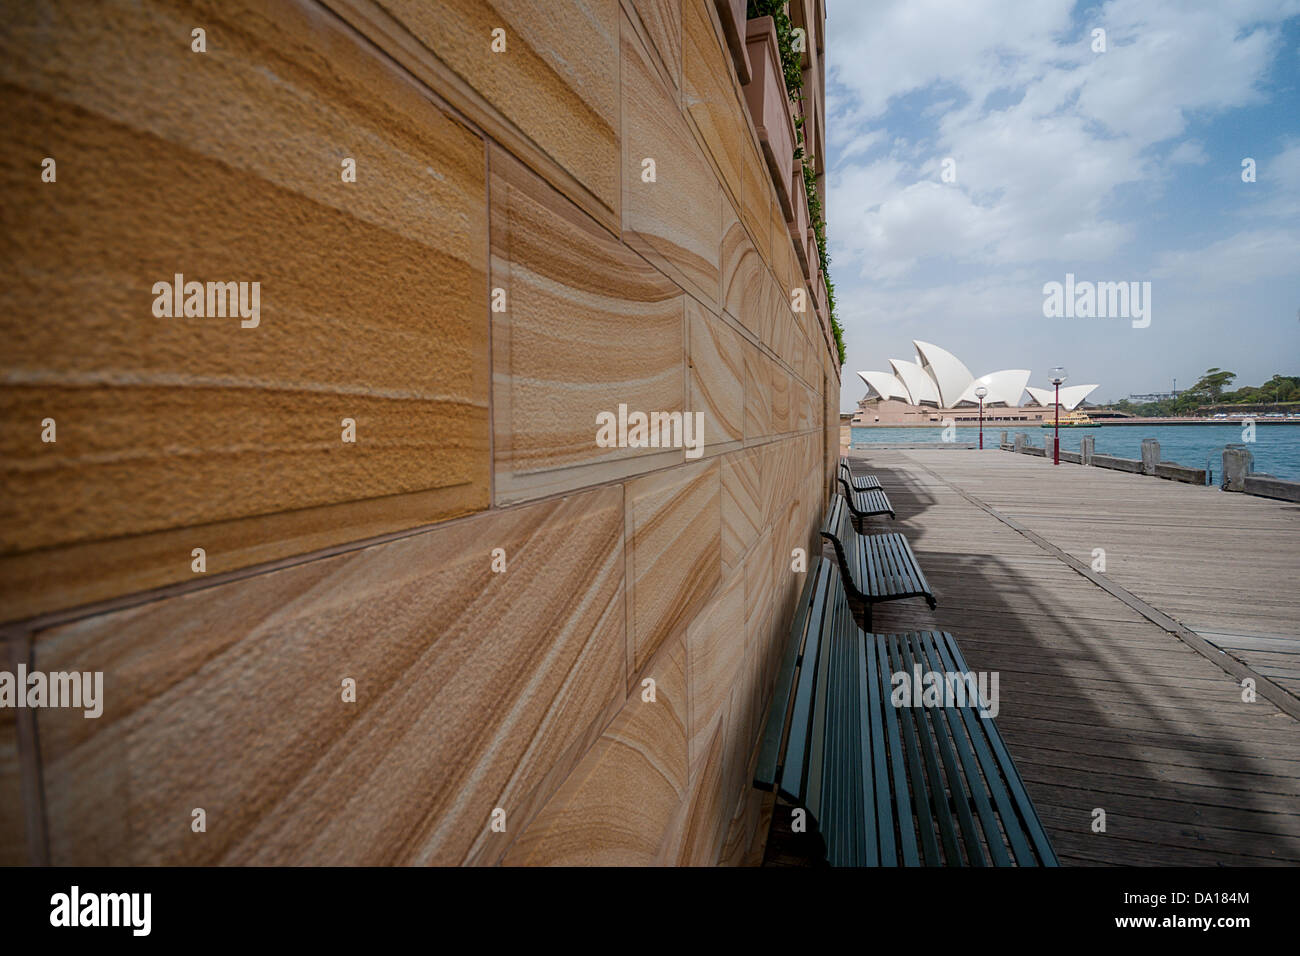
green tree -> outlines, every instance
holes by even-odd
[[[1294,400],[1296,396],[1296,378],[1275,374],[1272,378],[1262,385],[1260,389],[1262,400],[1276,402]]]
[[[1237,377],[1235,373],[1225,371],[1216,367],[1208,370],[1192,387],[1189,392],[1207,395],[1211,403],[1218,403],[1221,399],[1224,390]]]

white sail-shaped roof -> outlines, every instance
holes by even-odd
[[[858,374],[873,392],[882,399],[899,399],[906,402],[910,399],[907,390],[903,384],[894,374],[884,371],[860,371]]]
[[[1011,407],[1018,406],[1031,374],[1030,370],[1013,369],[994,372],[973,379],[958,399],[958,404],[978,404],[979,400],[974,393],[976,388],[982,384],[989,390],[984,400],[985,405],[1003,405]]]
[[[930,375],[937,385],[940,403],[944,407],[954,407],[972,381],[974,377],[967,367],[951,353],[933,344],[913,339],[913,344],[921,361],[921,365]]]
[[[909,402],[914,405],[929,404],[939,406],[940,399],[939,392],[935,382],[920,364],[903,360],[891,359],[890,363],[897,378],[907,390]]]
[[[1067,410],[1074,410],[1093,391],[1098,388],[1098,384],[1064,386],[1060,390],[1060,406]],[[1055,388],[1026,387],[1026,390],[1036,404],[1044,406],[1052,406],[1055,401]]]
[[[858,373],[869,388],[868,398],[897,399],[918,406],[922,405],[949,408],[979,405],[973,391],[981,384],[987,389],[984,405],[1020,407],[1028,392],[1028,404],[1051,407],[1054,400],[1053,388],[1028,387],[1031,371],[1024,369],[1005,369],[974,377],[967,366],[948,351],[925,341],[913,340],[918,361],[890,359],[891,371],[863,371]],[[1099,386],[1095,384],[1068,385],[1060,389],[1061,408],[1074,411]]]

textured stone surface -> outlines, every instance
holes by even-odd
[[[757,745],[758,730],[753,712],[754,693],[751,685],[753,668],[747,656],[742,655],[740,668],[732,685],[724,723],[726,747],[723,762],[723,788],[727,803],[732,806],[751,787],[753,776],[750,769]]]
[[[746,229],[729,204],[723,202],[723,228],[721,250],[722,303],[727,313],[751,333],[754,338],[761,339],[767,322],[765,311],[771,304],[768,300],[769,288],[764,282],[765,271],[762,261]]]
[[[734,445],[743,439],[745,384],[742,335],[725,320],[709,312],[692,300],[688,300],[686,312],[689,326],[689,385],[687,407],[690,412],[704,412],[704,438],[707,450]]]
[[[686,866],[711,866],[716,864],[728,821],[724,791],[725,729],[720,721],[714,723],[698,762],[692,769],[690,787],[683,802],[681,819],[678,825],[679,836],[675,864]]]
[[[729,60],[730,54],[721,47],[707,8],[709,0],[683,0],[682,21],[683,65],[682,101],[719,173],[722,186],[739,199],[742,190],[741,163],[741,142],[747,131]]]
[[[776,577],[775,572],[775,550],[772,531],[768,530],[761,535],[745,561],[746,599],[746,629],[747,641],[746,660],[752,671],[750,678],[754,712],[760,712],[766,703],[767,698],[763,688],[767,653],[777,634],[774,630]]]
[[[665,646],[647,675],[655,680],[655,702],[644,701],[640,687],[635,688],[615,719],[568,779],[511,847],[505,864],[588,865],[652,865],[676,862],[677,826],[688,785],[686,724],[685,649],[680,638]]]
[[[684,297],[677,286],[502,151],[492,151],[492,285],[506,292],[506,311],[493,314],[493,355],[496,494],[499,503],[565,490],[684,460],[684,450],[606,448],[596,445],[597,415],[627,404],[629,411],[682,412],[685,393],[685,340]]]
[[[683,0],[631,0],[643,27],[652,42],[661,69],[675,89],[682,87],[683,33]]]
[[[201,59],[174,38],[189,35],[191,18],[154,5],[7,10],[0,73],[11,88],[0,107],[12,135],[0,156],[6,237],[9,277],[0,287],[7,370],[0,402],[0,549],[6,556],[214,524],[174,553],[170,563],[123,583],[113,575],[137,573],[138,539],[100,548],[90,562],[47,550],[27,564],[23,585],[58,588],[54,572],[65,558],[93,575],[82,601],[191,576],[188,551],[199,544],[228,568],[294,552],[303,536],[333,544],[379,530],[386,531],[487,507],[489,474],[483,144],[335,28],[305,29],[292,11],[269,21],[232,3],[212,12],[213,49]],[[260,282],[260,325],[241,329],[239,318],[155,317],[153,285],[180,272],[189,280]],[[283,542],[243,555],[239,519],[292,511],[296,516]],[[133,44],[96,42],[109,9],[121,29],[157,46],[147,57]],[[53,155],[60,166],[57,183],[41,183],[32,156]],[[39,591],[21,594],[20,614],[64,603]],[[340,181],[343,156],[359,159],[358,183]],[[40,421],[56,419],[58,443],[40,442]],[[356,420],[356,444],[341,441],[343,418]],[[394,496],[422,493],[417,507],[392,506]],[[388,497],[391,521],[365,503]],[[368,100],[386,102],[383,116],[363,107]],[[242,17],[240,29],[223,30],[227,17]],[[329,506],[356,502],[355,516]]]
[[[716,461],[705,464],[692,464],[631,480],[626,484],[629,610],[628,614],[631,674],[637,674],[665,640],[683,631],[705,603],[721,576],[721,517],[720,468]]]
[[[788,308],[776,282],[769,276],[771,303],[769,313],[772,321],[768,344],[777,359],[788,369],[794,369],[796,365],[796,341],[798,330],[793,314]]]
[[[759,826],[764,800],[773,801],[771,795],[752,787],[747,787],[733,812],[720,854],[719,866],[756,866],[761,864],[762,850],[767,832]]]
[[[721,589],[705,610],[698,615],[687,630],[690,751],[692,776],[698,774],[711,746],[711,738],[723,722],[731,692],[742,671],[745,649],[745,583],[742,576],[734,575]]]
[[[745,346],[745,373],[746,377],[745,400],[745,440],[764,439],[774,433],[777,423],[774,414],[774,405],[770,396],[776,379],[775,364],[761,348],[747,342]]]
[[[722,558],[724,567],[729,572],[740,566],[741,560],[756,539],[763,522],[762,455],[759,449],[752,448],[724,456],[721,462],[722,516]]]
[[[618,68],[619,0],[570,0],[549,5],[541,16],[534,0],[376,0],[422,44],[612,209],[617,210],[618,192],[617,166],[619,121]],[[506,53],[491,52],[492,31],[498,27],[506,30]]]
[[[754,748],[796,588],[789,551],[812,542],[838,455],[838,374],[816,315],[789,312],[799,263],[709,0],[557,0],[539,17],[535,0],[109,0],[95,5],[53,0],[6,9],[0,46],[7,143],[0,151],[6,352],[0,398],[0,603],[8,620],[127,595],[126,600],[39,623],[35,655],[48,668],[104,670],[107,712],[97,722],[52,709],[37,717],[53,864],[756,863],[770,808],[750,785]],[[261,281],[261,328],[241,331],[237,320],[153,319],[151,285],[179,271],[195,280]],[[681,449],[598,448],[595,415],[629,409],[705,413],[706,460],[687,461]],[[15,727],[0,710],[0,863],[27,859]],[[214,583],[189,571],[193,547],[207,548],[207,573],[233,575]],[[58,157],[58,183],[39,183],[39,157]],[[40,445],[40,418],[58,418],[59,444]],[[340,418],[357,419],[358,444],[339,442]],[[207,29],[208,53],[188,50],[194,25]],[[176,582],[207,585],[187,592],[138,593]],[[190,832],[194,808],[207,811],[207,834]],[[656,158],[656,184],[640,181],[645,157]],[[490,52],[494,27],[505,29],[507,52]],[[343,678],[357,681],[357,703],[341,700]],[[338,176],[346,157],[357,160],[355,184]],[[494,547],[505,549],[507,571],[492,573]],[[505,832],[490,829],[493,809],[505,811]]]
[[[791,375],[778,361],[768,359],[768,384],[766,398],[770,403],[771,413],[771,431],[776,434],[784,434],[793,430],[793,423],[791,413]]]
[[[680,111],[675,96],[654,69],[645,48],[628,21],[624,18],[622,49],[623,157],[623,218],[625,237],[710,308],[717,306],[719,239],[722,193]],[[656,181],[643,181],[643,161],[654,159]]]
[[[749,230],[758,251],[765,261],[770,261],[771,234],[772,208],[775,203],[767,170],[755,141],[751,126],[746,126],[750,133],[742,143],[741,174],[743,187],[742,206],[738,212]]]
[[[506,846],[487,826],[496,806],[521,828],[550,782],[557,786],[623,697],[625,666],[622,494],[617,487],[474,517],[390,543],[60,627],[37,635],[36,654],[46,668],[104,670],[106,706],[98,721],[59,709],[42,712],[40,732],[54,864],[266,863],[450,863],[494,859]],[[204,807],[209,827],[202,839],[190,834],[190,812]],[[489,570],[494,546],[507,550],[507,573]],[[355,679],[357,703],[341,702],[341,681]]]
[[[790,290],[796,276],[801,275],[794,248],[778,203],[771,207],[771,217],[770,232],[772,248],[770,262],[773,273],[787,305],[790,301]]]

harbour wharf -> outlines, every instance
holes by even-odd
[[[937,609],[902,601],[876,606],[873,631],[950,630],[973,669],[1001,673],[1000,728],[1058,854],[1065,865],[1247,865],[1300,863],[1300,594],[1300,505],[1096,468],[1051,464],[1050,459],[957,449],[874,449],[850,451],[855,468],[877,475],[897,510],[898,521],[868,519],[866,531],[904,531],[940,600]]]

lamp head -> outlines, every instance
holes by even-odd
[[[982,401],[988,395],[988,389],[983,385],[979,385],[974,389],[974,393],[977,398]]]
[[[1051,371],[1051,382],[1055,385],[1062,385],[1067,379],[1067,370],[1063,367],[1054,367]]]

